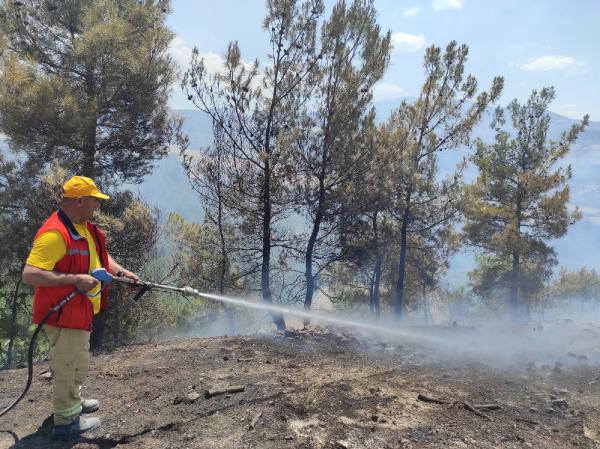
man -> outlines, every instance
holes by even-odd
[[[93,316],[106,306],[107,292],[90,273],[97,268],[105,268],[112,274],[129,278],[138,281],[138,276],[122,267],[107,253],[105,236],[90,220],[102,201],[110,197],[100,192],[92,179],[75,175],[63,185],[63,198],[60,208],[50,216],[37,233],[22,275],[23,282],[35,287],[33,306],[33,322],[39,324],[50,309],[76,289],[80,292],[58,312],[51,315],[44,325],[51,347],[51,367],[53,374],[53,397],[54,437],[63,439],[92,429],[100,425],[99,417],[80,417],[80,413],[92,413],[100,407],[96,399],[81,399],[80,391],[89,367],[89,342]]]

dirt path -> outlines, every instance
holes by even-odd
[[[600,372],[594,365],[568,368],[527,366],[503,370],[472,362],[439,360],[425,349],[362,343],[346,336],[312,331],[272,337],[222,337],[130,346],[111,353],[94,356],[84,395],[101,400],[101,410],[94,415],[102,419],[103,425],[80,440],[66,444],[49,440],[50,426],[46,420],[50,407],[50,382],[38,376],[48,368],[47,364],[36,365],[34,384],[27,398],[0,422],[0,447],[48,449],[68,447],[80,449],[139,448],[149,449],[186,448],[374,448],[600,448]],[[0,405],[17,396],[25,381],[26,370],[0,371]],[[204,398],[204,390],[243,384],[245,391]],[[501,410],[485,411],[483,416],[466,409],[464,404],[500,404]],[[449,401],[443,405],[418,400],[418,394]]]

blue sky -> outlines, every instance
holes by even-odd
[[[514,98],[525,100],[532,90],[551,85],[556,88],[557,96],[550,110],[572,118],[580,118],[588,112],[593,120],[600,120],[600,85],[598,75],[600,68],[600,54],[598,47],[600,24],[600,0],[429,0],[425,1],[403,0],[374,0],[382,30],[392,30],[394,46],[390,66],[385,77],[375,88],[375,101],[417,95],[423,78],[422,60],[426,46],[432,44],[444,46],[452,39],[470,46],[470,60],[466,69],[478,78],[482,87],[488,87],[495,75],[505,76],[505,89],[501,102],[507,103]],[[230,40],[239,40],[244,61],[265,60],[268,49],[268,37],[261,27],[265,11],[265,0],[172,0],[173,11],[167,23],[177,35],[171,50],[179,64],[185,68],[194,45],[206,59],[208,67],[217,70]],[[190,108],[189,104],[176,86],[170,103],[177,108]],[[328,12],[335,1],[326,0]]]

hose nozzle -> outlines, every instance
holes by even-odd
[[[182,293],[192,295],[198,296],[199,295],[199,291],[189,286],[186,286],[181,289],[182,291]]]

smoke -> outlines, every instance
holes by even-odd
[[[461,359],[472,362],[478,362],[504,369],[517,368],[551,370],[577,365],[600,365],[600,349],[597,344],[600,339],[600,322],[589,322],[569,320],[547,320],[541,322],[519,325],[490,324],[470,327],[446,326],[412,327],[413,344],[431,350],[437,359]]]
[[[365,319],[366,313],[359,311],[353,314],[334,312],[308,312],[302,309],[286,307],[224,296],[199,293],[197,295],[227,306],[234,314],[235,331],[231,330],[229,316],[221,311],[198,316],[186,335],[194,337],[241,334],[272,333],[271,313],[283,313],[288,322],[300,327],[303,320],[309,318],[312,324],[334,328],[354,337],[360,350],[368,350],[385,346],[392,348],[411,348],[434,360],[446,360],[482,363],[502,369],[517,369],[546,371],[552,373],[578,365],[600,366],[600,320],[586,320],[567,318],[538,320],[534,322],[515,325],[502,320],[488,320],[467,326],[455,324],[433,325],[399,324],[393,321]],[[556,313],[562,316],[569,311],[575,315],[576,309],[564,308]]]

